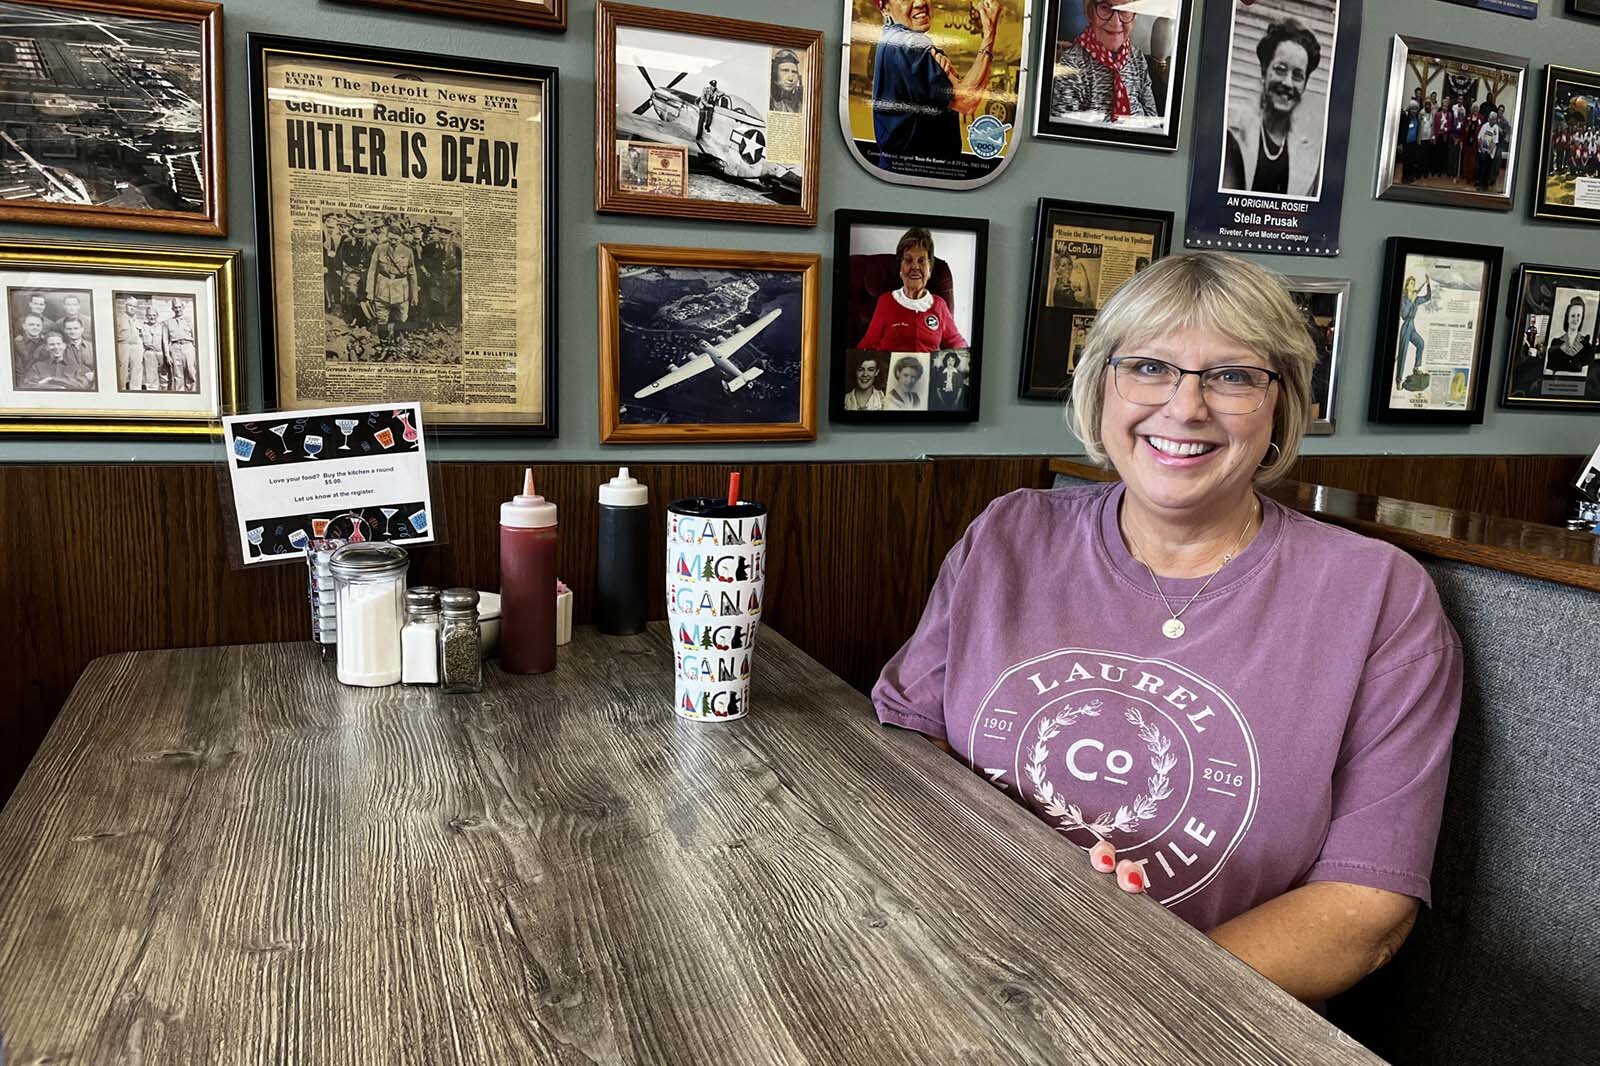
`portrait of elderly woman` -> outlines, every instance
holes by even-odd
[[[1325,128],[1322,94],[1309,94],[1312,78],[1322,64],[1323,48],[1316,35],[1294,18],[1286,18],[1268,25],[1249,58],[1229,72],[1230,95],[1236,98],[1242,90],[1256,89],[1250,104],[1233,108],[1224,142],[1221,190],[1316,199],[1320,194]]]
[[[878,299],[866,331],[854,348],[878,351],[907,352],[928,352],[944,349],[968,347],[967,339],[962,334],[946,301],[928,288],[936,265],[934,237],[928,229],[913,226],[901,236],[895,249],[901,286],[883,293]]]
[[[1041,25],[1040,62],[1044,72],[1035,89],[1034,133],[1046,139],[1083,140],[1165,150],[1176,149],[1189,27],[1195,0],[1045,0],[1037,24]]]
[[[1085,111],[1098,118],[1114,121],[1133,116],[1149,117],[1160,115],[1147,57],[1132,44],[1131,37],[1139,15],[1120,0],[1081,0],[1088,27],[1057,55],[1049,112],[1053,119],[1080,117]]]
[[[1300,515],[1256,491],[1291,469],[1307,426],[1316,353],[1301,316],[1277,275],[1236,256],[1205,252],[1164,258],[1130,279],[1103,306],[1076,370],[1068,420],[1089,458],[1113,468],[1120,481],[1051,491],[1019,490],[995,500],[946,556],[915,634],[885,665],[872,696],[881,723],[921,732],[1038,816],[1124,890],[1149,896],[1300,1000],[1319,1004],[1389,961],[1432,896],[1430,880],[1462,691],[1462,648],[1423,566],[1395,547]]]

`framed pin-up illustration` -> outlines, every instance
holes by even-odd
[[[238,325],[239,251],[232,249],[137,246],[105,242],[53,242],[0,239],[0,313],[6,318],[0,340],[0,433],[39,436],[117,436],[163,439],[206,438],[217,432],[219,419],[237,409],[241,395]]]
[[[1509,297],[1512,320],[1500,402],[1500,407],[1523,410],[1600,412],[1600,270],[1524,264],[1519,267]]]
[[[600,381],[601,440],[605,443],[705,443],[815,439],[821,256],[810,254],[600,244],[599,249]]]
[[[205,0],[4,0],[0,8],[0,220],[216,236],[226,235],[224,126],[222,97],[222,4]]]
[[[351,403],[420,402],[433,432],[556,436],[555,147],[557,143],[556,70],[546,68],[329,42],[251,34],[249,47],[265,403],[287,411]]]
[[[1493,321],[1503,251],[1497,247],[1406,237],[1390,237],[1386,243],[1378,331],[1369,403],[1369,417],[1373,422],[1443,425],[1480,424],[1483,420]]]
[[[601,1],[597,8],[597,102],[595,204],[597,211],[810,226],[816,223],[820,169],[820,91],[823,39],[820,31]]]

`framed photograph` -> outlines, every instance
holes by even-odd
[[[1062,402],[1066,396],[1077,360],[1098,312],[1121,285],[1138,272],[1169,253],[1174,222],[1173,212],[1081,203],[1041,198],[1038,205],[1026,332],[1019,385],[1020,398]]]
[[[1600,73],[1553,65],[1546,67],[1545,90],[1541,111],[1538,178],[1534,185],[1533,217],[1574,222],[1600,223],[1600,114],[1595,113],[1600,97]]]
[[[1492,308],[1496,305],[1502,250],[1496,247],[1393,236],[1387,239],[1375,360],[1368,414],[1373,422],[1427,424],[1481,424],[1493,331]]]
[[[1500,407],[1530,410],[1600,411],[1600,271],[1525,264],[1519,267],[1509,298],[1512,320]]]
[[[815,440],[821,257],[810,254],[600,244],[599,249],[600,377],[600,435],[603,443],[693,443]]]
[[[832,421],[874,423],[974,422],[978,419],[988,231],[988,220],[930,215],[841,210],[835,213],[835,269],[830,417]]]
[[[812,226],[817,222],[820,149],[820,87],[823,64],[823,36],[820,31],[600,1],[597,8],[596,211]]]
[[[237,301],[240,254],[237,250],[0,239],[0,311],[5,317],[0,374],[0,434],[206,438],[217,432],[219,419],[237,409],[241,398]]]
[[[1312,379],[1313,403],[1308,435],[1332,435],[1336,430],[1336,405],[1339,368],[1345,346],[1345,326],[1351,284],[1349,280],[1290,276],[1284,279],[1290,295],[1301,314],[1318,355],[1318,363]]]
[[[1539,13],[1539,0],[1447,0],[1447,2],[1527,19],[1536,19]]]
[[[1043,5],[1038,69],[1045,73],[1037,81],[1033,133],[1041,139],[1079,140],[1130,147],[1172,151],[1177,147],[1193,0],[1047,0]]]
[[[1600,0],[1566,0],[1566,12],[1570,15],[1585,18],[1600,19]]]
[[[854,159],[873,176],[892,183],[954,189],[976,189],[995,179],[1008,166],[1020,142],[1025,100],[1030,15],[1028,0],[842,0],[844,55],[840,70],[839,117],[846,145]]]
[[[1376,197],[1509,211],[1520,157],[1515,144],[1529,62],[1523,57],[1399,35],[1393,42],[1383,130],[1378,155]]]
[[[557,107],[554,69],[253,34],[249,45],[265,404],[289,411],[352,403],[420,402],[435,432],[556,436],[555,284]]]
[[[402,9],[424,13],[500,22],[538,29],[561,31],[566,30],[566,12],[567,0],[346,0],[348,2]]]
[[[1581,495],[1594,504],[1600,504],[1600,447],[1597,447],[1594,453],[1584,467],[1574,485]]]
[[[226,235],[222,97],[222,4],[201,0],[3,0],[0,13],[0,220],[218,236]]]

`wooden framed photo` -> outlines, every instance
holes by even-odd
[[[241,398],[237,300],[240,254],[238,250],[0,239],[0,310],[5,317],[0,389],[0,434],[88,436],[109,435],[172,439],[205,438],[217,432],[219,418],[236,410]]]
[[[1338,374],[1345,348],[1345,327],[1351,284],[1349,280],[1291,276],[1283,278],[1290,295],[1301,314],[1318,356],[1318,363],[1312,379],[1313,401],[1308,435],[1332,435],[1336,430],[1336,413]]]
[[[835,212],[835,262],[830,420],[883,424],[976,422],[979,410],[988,232],[986,219],[849,210]]]
[[[1523,154],[1515,149],[1529,61],[1524,57],[1396,34],[1393,43],[1375,195],[1381,199],[1404,200],[1509,211],[1516,176]]]
[[[1600,72],[1550,65],[1546,70],[1539,137],[1538,177],[1534,185],[1533,217],[1571,222],[1600,223],[1600,114],[1595,114],[1600,96]]]
[[[1173,212],[1082,203],[1040,198],[1038,205],[1026,332],[1019,387],[1019,398],[1061,402],[1065,398],[1079,355],[1099,311],[1121,285],[1138,272],[1169,253],[1174,222]]]
[[[1509,409],[1600,412],[1600,271],[1524,264],[1518,270],[1510,295],[1512,319],[1500,406]]]
[[[815,440],[821,257],[813,254],[600,244],[599,249],[600,381],[601,440],[605,443],[693,443]]]
[[[815,226],[820,170],[820,88],[823,66],[823,35],[818,31],[600,1],[597,8],[596,211]]]
[[[1386,247],[1375,362],[1369,404],[1369,418],[1375,422],[1448,425],[1482,423],[1502,250],[1496,247],[1405,237],[1389,237]]]
[[[347,0],[347,2],[402,9],[428,14],[447,15],[478,20],[496,21],[538,29],[561,31],[566,30],[566,14],[567,0]]]
[[[1038,69],[1045,73],[1037,80],[1033,133],[1040,139],[1076,140],[1173,152],[1177,148],[1193,0],[1172,0],[1158,5],[1143,4],[1127,10],[1108,0],[1045,0]],[[1126,93],[1122,98],[1114,91],[1119,78]]]
[[[557,137],[556,72],[548,68],[252,34],[249,45],[265,403],[286,411],[354,403],[421,402],[430,430],[447,432],[556,436],[555,163]]]
[[[218,236],[226,235],[222,84],[222,4],[203,0],[6,0],[0,3],[0,220]]]

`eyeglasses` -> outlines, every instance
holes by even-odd
[[[1274,382],[1281,382],[1282,374],[1258,367],[1233,365],[1213,367],[1202,371],[1184,369],[1155,358],[1134,355],[1116,357],[1109,360],[1115,388],[1123,400],[1143,406],[1163,406],[1175,396],[1185,375],[1197,376],[1207,407],[1218,414],[1247,414],[1258,410],[1264,403],[1268,391]]]
[[[1112,2],[1097,2],[1094,6],[1095,15],[1102,21],[1110,20],[1116,14],[1124,23],[1131,23],[1137,18],[1135,11],[1118,11]]]

